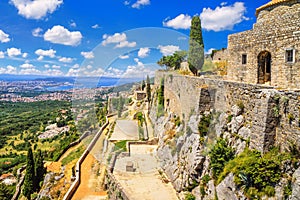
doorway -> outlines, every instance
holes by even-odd
[[[259,53],[258,58],[258,84],[263,84],[271,81],[271,53],[267,51],[263,51]]]

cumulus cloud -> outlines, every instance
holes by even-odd
[[[18,10],[18,14],[28,19],[40,19],[47,15],[47,13],[51,14],[52,13],[63,3],[63,0],[10,0],[10,1]]]
[[[77,76],[80,70],[78,69],[70,68],[66,75],[67,76]]]
[[[25,69],[31,69],[35,68],[35,66],[29,63],[25,63],[21,65],[20,64],[20,68]]]
[[[63,57],[59,58],[60,63],[61,62],[68,63],[74,62],[72,61],[75,59],[66,57]]]
[[[52,42],[50,43],[61,44],[71,46],[76,46],[80,44],[81,43],[82,35],[79,31],[74,31],[72,32],[65,28],[65,27],[59,25],[55,25],[57,26],[53,26],[50,30],[49,28],[44,35],[44,40],[47,41]]]
[[[7,51],[8,56],[11,57],[18,56],[22,54],[21,49],[19,49],[12,47],[13,48],[8,48]]]
[[[133,3],[131,7],[134,8],[139,9],[142,7],[140,6],[150,5],[150,0],[137,0],[134,4]]]
[[[10,41],[9,35],[4,32],[5,31],[0,30],[0,42],[2,43],[6,43]]]
[[[4,58],[5,56],[5,52],[1,51],[0,52],[0,58]]]
[[[52,65],[52,68],[55,69],[60,69],[62,67],[57,65]]]
[[[40,33],[44,30],[43,29],[38,27],[38,28],[33,29],[32,31],[32,35],[35,37],[42,37],[44,36]]]
[[[16,74],[17,72],[17,71],[16,67],[14,67],[10,65],[9,64],[6,68],[2,67],[0,69],[0,74]]]
[[[19,73],[20,74],[26,75],[30,74],[39,75],[41,74],[41,71],[34,68],[24,68],[26,69],[21,69]]]
[[[77,26],[77,24],[76,23],[72,21],[70,24],[70,27],[76,28]]]
[[[168,18],[163,22],[163,26],[170,27],[176,29],[189,29],[191,25],[191,20],[192,20],[191,16],[182,14],[179,15],[173,19],[168,19]]]
[[[211,31],[209,30],[215,31],[232,30],[234,26],[235,25],[245,20],[249,20],[249,18],[245,17],[246,9],[243,2],[237,2],[232,5],[221,4],[221,6],[216,7],[214,10],[210,8],[204,8],[200,16],[202,23],[202,28],[206,30]]]
[[[97,24],[96,24],[92,26],[93,29],[97,29],[101,27]]]
[[[28,53],[23,53],[22,56],[23,58],[27,58],[28,57]]]
[[[129,57],[129,55],[122,55],[118,57],[121,59],[128,59]]]
[[[207,54],[211,54],[214,49],[215,51],[215,48],[210,48],[209,50],[204,53]]]
[[[46,50],[39,49],[35,51],[35,54],[39,56],[38,60],[43,60],[44,56],[51,57],[49,58],[54,58],[56,53],[56,51],[52,49]]]
[[[155,71],[150,69],[152,68],[148,67],[145,67],[144,63],[143,63],[137,58],[134,59],[134,60],[136,63],[136,65],[129,65],[123,74],[123,77],[133,78],[141,77],[145,77],[146,74],[153,74],[154,72]]]
[[[92,52],[81,52],[81,55],[86,59],[93,59],[94,57],[94,53]]]
[[[108,44],[116,44],[115,48],[133,47],[137,46],[136,45],[136,42],[131,42],[127,41],[127,37],[125,33],[114,33],[116,34],[109,36],[111,35],[104,34],[103,37],[102,45],[105,46]]]
[[[49,69],[43,72],[43,74],[50,76],[61,76],[65,74],[61,71],[62,70],[57,69]]]
[[[140,48],[138,52],[138,57],[143,58],[147,57],[148,56],[150,52],[150,48],[146,47],[144,48]]]
[[[163,55],[166,56],[174,54],[176,51],[180,51],[180,50],[179,46],[169,45],[164,46],[160,45],[159,44],[158,48]]]

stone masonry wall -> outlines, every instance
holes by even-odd
[[[270,11],[266,10],[261,11],[258,16],[257,21],[252,30],[247,31],[231,35],[228,38],[228,49],[229,53],[228,60],[228,79],[231,80],[255,84],[258,83],[258,56],[260,52],[267,51],[271,53],[271,85],[283,88],[300,88],[300,38],[299,23],[300,25],[300,5],[299,0],[289,2],[274,8]],[[286,50],[289,48],[294,49],[295,53],[295,63],[287,63],[285,58]],[[247,54],[247,63],[242,65],[242,55]]]
[[[300,131],[299,127],[300,113],[300,92],[291,92],[279,91],[267,86],[249,84],[189,76],[183,76],[173,72],[157,71],[155,78],[155,84],[159,85],[162,78],[164,79],[165,97],[165,101],[168,101],[168,109],[180,116],[187,122],[191,113],[198,113],[205,110],[213,109],[217,112],[227,112],[235,105],[239,103],[243,104],[245,108],[244,117],[244,126],[248,126],[251,131],[250,142],[250,147],[262,151],[266,151],[272,146],[276,144],[286,149],[288,140],[300,147]],[[209,106],[203,109],[203,105]]]

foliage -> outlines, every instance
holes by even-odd
[[[85,150],[84,146],[80,146],[80,147],[76,149],[77,150],[71,152],[67,157],[63,158],[61,162],[62,162],[62,165],[66,165],[74,160],[79,159],[82,154],[83,154]]]
[[[147,75],[146,82],[146,89],[147,99],[149,103],[151,99],[151,88],[149,75]]]
[[[141,85],[141,89],[144,90],[146,86],[145,81],[143,80]]]
[[[223,76],[227,75],[227,70],[228,62],[226,61],[219,61],[214,63],[217,71],[218,75]]]
[[[203,72],[215,72],[216,68],[215,64],[209,59],[205,59],[204,62],[203,66],[201,70]]]
[[[185,196],[185,200],[195,200],[196,198],[193,194],[189,193],[188,192]]]
[[[199,16],[195,16],[192,18],[190,34],[189,46],[188,61],[190,69],[194,74],[195,75],[197,75],[199,70],[202,68],[204,61],[204,47],[202,35],[201,21]]]
[[[216,179],[220,174],[223,170],[228,161],[232,160],[234,157],[234,149],[227,145],[227,141],[223,139],[218,139],[216,143],[213,147],[209,153],[210,159],[211,159],[210,166],[212,169],[213,173],[213,177]]]
[[[36,182],[36,186],[35,184],[36,191],[39,191],[40,187],[40,182],[43,181],[44,176],[46,173],[46,168],[44,166],[43,160],[43,156],[41,150],[38,150],[35,157],[35,170]]]
[[[35,181],[36,181],[35,177],[34,164],[34,160],[32,150],[30,147],[28,150],[27,156],[26,171],[24,182],[23,194],[26,198],[30,200],[31,198],[31,194],[33,194],[35,190]]]
[[[176,51],[173,55],[165,56],[164,56],[156,63],[160,66],[166,66],[168,69],[173,68],[176,70],[180,69],[180,65],[183,60],[184,62],[185,57],[187,56],[187,52],[185,51]]]
[[[126,152],[127,150],[126,143],[127,145],[127,140],[121,140],[123,141],[116,142],[114,147],[114,151],[119,151]]]
[[[211,114],[207,114],[209,115],[203,115],[200,120],[198,125],[198,129],[201,137],[203,137],[207,135],[209,131],[209,127],[211,122],[212,117]]]
[[[275,194],[274,187],[280,180],[282,175],[280,169],[280,165],[283,160],[291,158],[287,153],[281,154],[278,149],[273,149],[269,152],[263,155],[259,151],[255,150],[250,150],[246,148],[245,151],[235,158],[227,163],[223,171],[220,175],[218,179],[218,183],[222,181],[225,176],[231,172],[235,175],[235,181],[237,185],[241,187],[244,191],[245,195],[249,198],[253,198],[259,196],[265,195],[272,196]]]
[[[175,119],[175,126],[179,127],[181,124],[180,117],[178,115]]]
[[[136,113],[135,117],[138,121],[139,126],[142,126],[145,121],[145,119],[143,113],[144,112],[140,112]]]
[[[163,116],[164,114],[164,79],[162,79],[161,82],[160,87],[157,92],[158,100],[157,113],[157,117]]]
[[[243,102],[240,100],[239,100],[236,104],[241,111],[242,112],[244,112],[245,107]]]
[[[0,183],[0,199],[3,200],[11,200],[11,199],[13,195],[13,189],[12,191],[11,187],[9,187],[2,183]]]

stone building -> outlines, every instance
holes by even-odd
[[[253,29],[228,36],[228,79],[235,81],[238,81],[255,84],[265,84],[282,88],[300,88],[300,0],[273,0],[268,3],[256,9],[257,22],[254,24]]]

